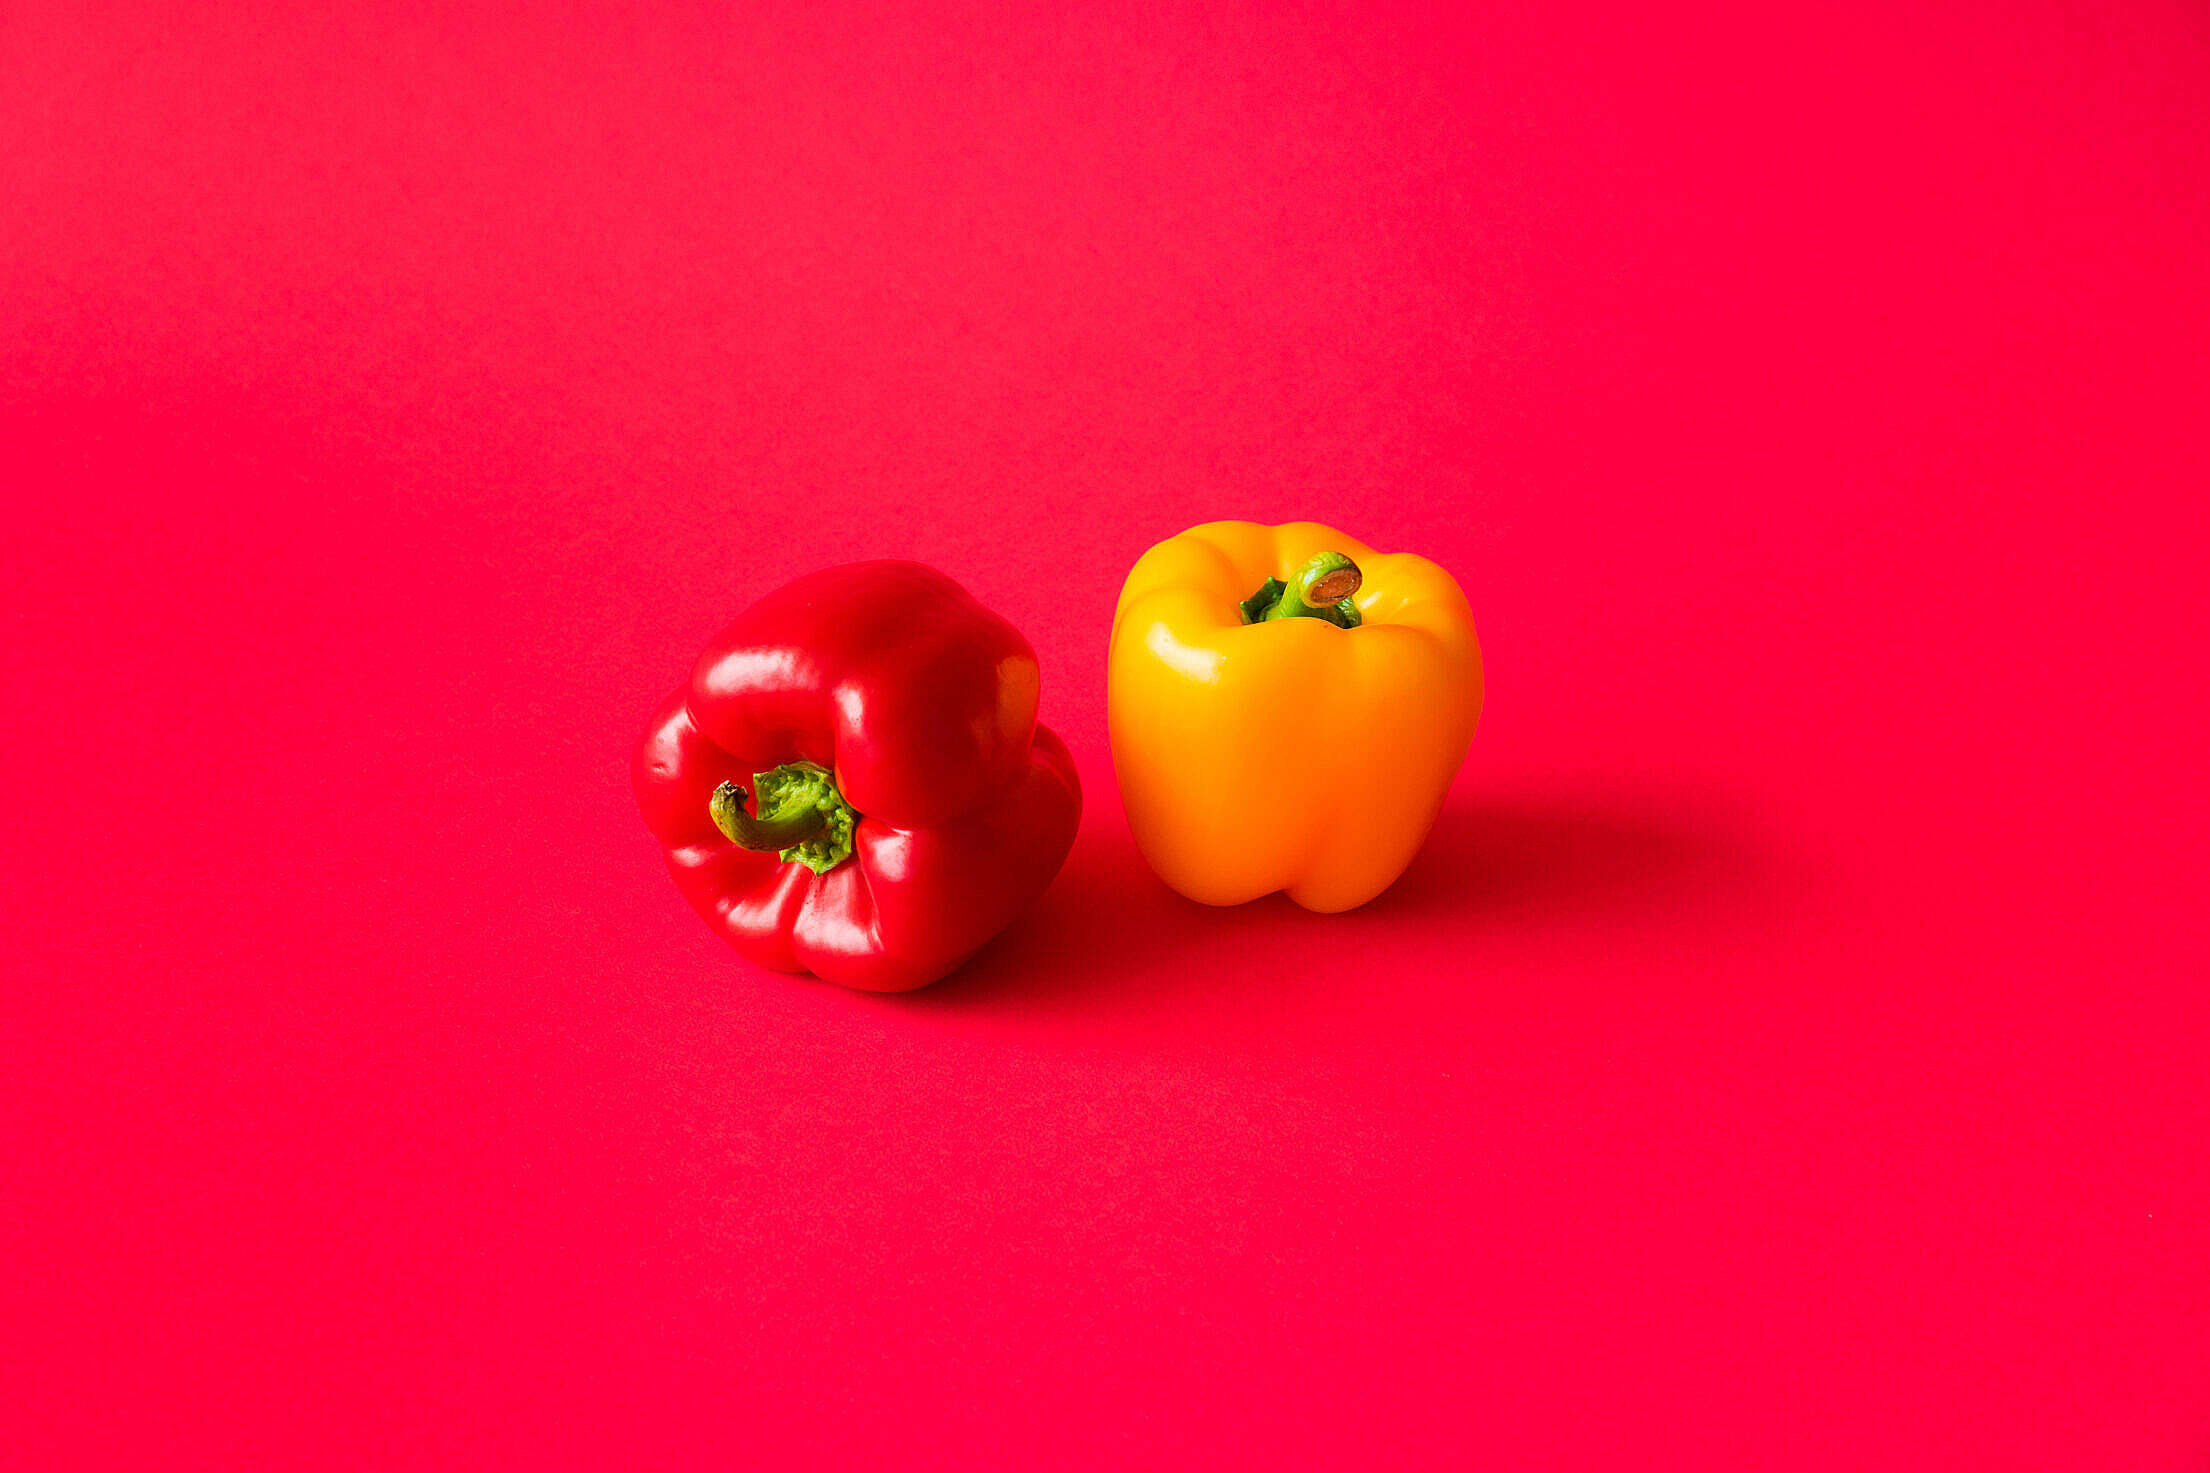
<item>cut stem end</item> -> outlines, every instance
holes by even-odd
[[[1348,555],[1331,551],[1315,555],[1289,582],[1270,577],[1261,588],[1241,605],[1246,622],[1253,623],[1296,617],[1314,617],[1347,629],[1358,627],[1362,620],[1353,598],[1362,585],[1362,572]]]

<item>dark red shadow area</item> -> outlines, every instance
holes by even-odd
[[[1431,967],[1446,971],[1475,972],[1485,948],[1516,948],[1532,937],[1585,925],[1631,938],[1637,925],[1677,940],[1680,915],[1742,900],[1778,863],[1716,805],[1616,794],[1595,797],[1464,798],[1445,810],[1419,856],[1398,882],[1369,905],[1341,915],[1315,915],[1277,894],[1237,907],[1206,907],[1173,893],[1149,870],[1117,811],[1091,820],[1057,881],[1037,907],[959,972],[894,1004],[955,1013],[1110,1015],[1184,1005],[1204,1009],[1257,1004],[1291,1005],[1359,975],[1361,955],[1392,936],[1416,933]],[[1070,957],[1086,957],[1094,966],[1069,966]]]

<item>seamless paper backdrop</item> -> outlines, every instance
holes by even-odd
[[[2210,26],[2199,3],[1886,5],[987,8],[380,6],[243,13],[34,3],[0,15],[0,433],[13,509],[3,548],[6,982],[0,1017],[0,1419],[15,1468],[1377,1466],[2200,1469],[2210,1454],[2203,599],[2210,250]],[[703,641],[751,597],[815,566],[876,555],[938,564],[1028,633],[1088,792],[1080,841],[1044,902],[960,975],[909,999],[860,997],[743,965],[678,900],[630,799],[628,748]],[[1184,904],[1142,867],[1118,804],[1103,729],[1104,640],[1121,574],[1151,541],[1221,516],[1321,519],[1448,566],[1470,593],[1490,666],[1489,715],[1429,847],[1395,890],[1349,916]]]

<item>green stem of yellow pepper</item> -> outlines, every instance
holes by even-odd
[[[1273,578],[1242,605],[1247,623],[1295,617],[1318,617],[1345,628],[1357,628],[1361,617],[1352,598],[1361,586],[1362,574],[1355,562],[1345,554],[1329,551],[1313,556],[1288,584]]]

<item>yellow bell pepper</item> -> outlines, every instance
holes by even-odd
[[[1322,524],[1222,522],[1201,525],[1150,548],[1134,566],[1119,597],[1108,656],[1108,719],[1115,766],[1132,833],[1148,863],[1171,888],[1201,903],[1232,906],[1278,890],[1313,912],[1339,912],[1363,904],[1391,885],[1415,857],[1470,746],[1484,699],[1483,669],[1472,617],[1459,586],[1443,568],[1415,554],[1381,554]]]

